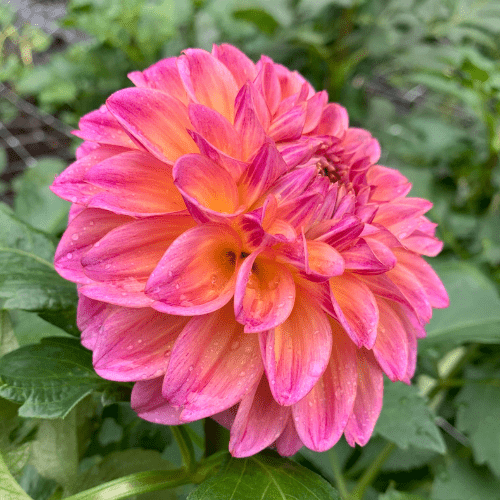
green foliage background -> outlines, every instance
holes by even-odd
[[[408,500],[499,500],[500,492],[500,3],[496,0],[143,0],[69,0],[61,26],[87,33],[87,40],[49,54],[40,65],[32,63],[51,46],[52,38],[31,26],[15,28],[15,14],[0,5],[0,79],[18,95],[31,100],[41,113],[49,113],[73,128],[81,115],[98,107],[113,91],[130,85],[126,72],[143,69],[163,57],[178,55],[185,47],[211,48],[212,43],[231,42],[255,60],[263,53],[305,75],[318,90],[326,88],[331,99],[347,107],[353,124],[371,130],[382,144],[382,164],[399,169],[415,184],[411,194],[433,200],[430,217],[439,224],[439,236],[446,243],[442,254],[431,262],[449,290],[451,306],[435,313],[428,327],[428,337],[420,342],[416,385],[387,384],[382,414],[368,446],[352,449],[342,440],[330,452],[315,453],[303,448],[291,461],[266,452],[248,460],[227,458],[227,433],[208,420],[173,429],[139,420],[127,405],[131,385],[106,382],[93,373],[90,356],[75,338],[75,289],[56,274],[52,265],[53,251],[65,225],[69,205],[49,193],[48,186],[66,164],[58,157],[46,157],[14,179],[0,183],[1,192],[13,192],[13,204],[0,208],[0,499],[13,500],[32,498],[36,500],[122,498],[140,494],[140,499],[279,499]],[[18,111],[7,99],[0,102],[0,121],[8,125]],[[0,150],[0,174],[6,171],[6,155]]]

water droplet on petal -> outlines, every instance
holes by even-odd
[[[73,239],[71,240],[77,241],[79,239],[79,235],[75,233],[76,234],[73,234],[71,238]]]
[[[73,257],[72,253],[67,253],[67,254],[66,256],[68,260],[71,260]]]
[[[230,347],[230,349],[234,351],[235,350],[239,348],[241,344],[241,342],[236,340],[237,341],[233,341]]]

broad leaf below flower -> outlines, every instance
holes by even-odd
[[[416,387],[409,386],[397,381],[397,383],[386,383],[384,389],[384,404],[379,419],[376,424],[374,432],[384,437],[404,450],[410,445],[423,449],[435,450],[440,453],[444,453],[446,449],[445,444],[438,428],[434,422],[434,417],[427,407],[424,399],[420,396]]]
[[[231,498],[241,500],[297,500],[341,500],[337,492],[330,484],[318,475],[290,460],[279,457],[271,453],[263,453],[242,459],[229,458],[218,474],[208,479],[189,495],[188,500],[225,499]]]
[[[92,367],[91,353],[82,347],[76,339],[52,337],[43,339],[41,343],[24,346],[3,356],[0,360],[0,378],[3,383],[0,387],[0,396],[18,403],[23,403],[19,410],[19,415],[24,417],[47,418],[64,418],[75,405],[87,395],[96,390],[104,389],[109,383],[96,375]]]

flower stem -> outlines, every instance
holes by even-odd
[[[171,426],[170,429],[179,447],[182,458],[182,460],[188,474],[192,473],[196,467],[196,463],[193,444],[189,434],[183,426]]]
[[[328,452],[332,469],[334,476],[336,485],[342,500],[348,500],[349,494],[342,472],[338,458],[338,456],[334,448],[331,448]]]
[[[396,448],[395,444],[391,442],[388,442],[361,477],[356,487],[351,493],[347,500],[362,500],[366,490],[372,483],[379,473],[382,466]]]

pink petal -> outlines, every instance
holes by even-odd
[[[190,104],[188,108],[190,120],[193,125],[195,130],[217,149],[230,156],[239,159],[243,159],[242,155],[242,143],[240,137],[235,128],[226,118],[214,110],[200,104]]]
[[[274,63],[270,62],[265,62],[260,65],[260,70],[254,81],[255,86],[257,89],[264,97],[271,115],[275,114],[282,99],[281,92],[281,88],[277,72],[276,72]],[[264,55],[262,61],[264,61]]]
[[[119,306],[128,307],[147,307],[152,305],[153,300],[148,297],[144,294],[144,282],[139,282],[134,280],[128,281],[123,281],[114,282],[93,282],[83,285],[79,288],[79,292],[89,298],[100,301]]]
[[[230,408],[219,413],[215,414],[210,417],[220,425],[226,428],[226,429],[230,429],[235,419],[235,418],[239,404],[236,404]]]
[[[88,298],[83,295],[79,294],[79,299],[77,309],[77,325],[81,332],[81,344],[88,349],[93,350],[98,339],[100,328],[103,322],[113,309],[113,307],[105,303],[93,300]]]
[[[337,322],[332,320],[332,334],[334,338],[331,357],[328,366],[320,379],[307,395],[293,406],[293,414],[297,431],[302,442],[310,449],[320,452],[330,449],[341,437],[353,408],[356,396],[357,378],[357,363],[356,348],[341,326]]]
[[[149,278],[146,288],[147,295],[157,301],[154,306],[158,310],[171,314],[190,315],[199,315],[214,311],[226,304],[233,297],[237,269],[241,251],[241,242],[237,233],[228,226],[220,224],[205,224],[190,229],[177,238],[168,249],[160,262]]]
[[[382,369],[392,381],[401,380],[405,378],[407,369],[408,355],[408,336],[406,331],[397,314],[391,306],[391,304],[383,299],[378,299],[377,303],[379,311],[379,321],[377,337],[376,341],[373,347],[373,351],[375,358]]]
[[[234,125],[241,138],[242,146],[242,158],[251,159],[255,153],[264,143],[267,136],[265,131],[268,127],[270,122],[270,118],[268,109],[261,94],[255,88],[252,84],[248,83],[239,90],[235,103],[235,116]]]
[[[299,140],[295,141],[285,142],[278,144],[277,146],[289,170],[299,165],[303,165],[311,159],[311,158],[322,144],[321,138],[311,138],[303,135]],[[299,172],[306,169],[305,167],[299,169],[292,172]],[[317,174],[317,168],[314,166],[313,170],[315,175]]]
[[[374,297],[368,286],[351,273],[345,273],[341,276],[330,278],[331,297],[334,309],[338,320],[344,328],[354,343],[359,347],[364,346],[370,349],[375,342],[377,331],[377,326],[379,317],[377,305]]]
[[[307,254],[306,267],[306,271],[310,277],[317,277],[321,279],[327,279],[333,276],[338,276],[344,272],[344,261],[343,256],[328,244],[321,241],[310,240],[306,242]]]
[[[175,184],[184,197],[203,211],[207,211],[213,213],[233,214],[239,206],[239,198],[238,189],[235,182],[230,174],[221,166],[209,159],[201,155],[192,154],[183,156],[174,164],[173,175]]]
[[[254,455],[273,443],[282,433],[287,423],[290,409],[279,405],[274,399],[269,389],[269,385],[264,375],[260,382],[253,387],[251,392],[244,397],[241,402],[233,424],[231,428],[231,436],[229,446],[230,453],[235,457],[245,457]]]
[[[128,148],[137,149],[137,147],[120,124],[103,104],[99,109],[91,112],[83,116],[79,122],[79,130],[72,133],[82,139],[99,143],[106,144]]]
[[[93,362],[96,373],[105,379],[119,381],[133,381],[157,378],[165,374],[170,354],[176,338],[190,319],[188,317],[172,316],[160,313],[150,308],[131,309],[127,308],[121,308],[109,315],[102,324],[93,355]]]
[[[331,328],[326,316],[317,303],[304,293],[297,290],[297,295],[294,307],[291,314],[285,322],[273,329],[259,334],[263,360],[273,396],[280,405],[291,405],[303,398],[312,388],[323,373],[328,363],[332,344],[332,337]]]
[[[367,173],[367,182],[372,185],[372,189],[370,197],[371,201],[376,201],[380,202],[387,201],[392,201],[396,198],[406,196],[411,189],[412,185],[399,171],[378,165],[374,165]]]
[[[132,221],[109,232],[91,249],[82,257],[82,264],[86,275],[96,281],[106,282],[131,281],[142,282],[143,286],[169,246],[179,235],[195,225],[192,219],[188,214],[171,214]]]
[[[186,49],[184,55],[177,58],[177,64],[180,76],[186,90],[189,96],[193,101],[204,105],[213,109],[225,117],[232,123],[234,118],[234,102],[238,91],[238,87],[232,74],[225,65],[209,53],[200,49]]]
[[[401,250],[396,248],[395,253],[398,263],[408,270],[412,272],[425,291],[429,300],[430,305],[435,308],[445,308],[449,306],[449,300],[448,295],[440,279],[430,265],[421,257],[412,253]]]
[[[286,266],[257,256],[259,252],[255,252],[244,259],[239,271],[235,287],[234,308],[236,320],[245,326],[244,332],[259,332],[273,328],[284,322],[291,313],[295,299],[295,286],[292,275]]]
[[[434,237],[427,234],[419,230],[415,230],[408,236],[401,241],[407,249],[416,253],[428,256],[433,257],[439,254],[443,247],[443,242]]]
[[[240,401],[258,381],[263,373],[257,337],[253,335],[244,335],[242,326],[235,322],[231,305],[226,307],[209,315],[192,318],[175,343],[163,385],[163,396],[169,400],[171,404],[185,407],[181,417],[185,422],[203,418],[225,410]]]
[[[150,214],[150,215],[182,211],[186,208],[183,200],[173,183],[171,167],[157,159],[147,152],[133,151],[114,156],[91,168],[85,175],[85,181],[105,190],[91,198],[89,203],[91,207],[100,208],[128,215]]]
[[[177,69],[177,57],[173,57],[164,59],[149,67],[142,72],[133,72],[128,75],[129,79],[138,87],[146,87],[164,92],[178,99],[184,104],[188,105],[188,98]]]
[[[380,413],[382,407],[383,397],[383,373],[374,358],[372,353],[364,349],[359,349],[357,353],[358,377],[356,397],[351,415],[348,421],[344,432],[347,441],[352,447],[356,443],[363,446],[368,442]]]
[[[290,415],[284,430],[276,441],[276,445],[278,453],[282,456],[291,456],[298,452],[304,445],[298,435],[294,425],[293,420]]]
[[[311,133],[319,135],[326,135],[341,138],[344,136],[348,128],[348,114],[345,108],[335,103],[330,103],[325,106],[319,123],[315,130]]]
[[[84,272],[81,262],[82,257],[91,249],[94,244],[112,230],[132,220],[129,216],[117,215],[113,213],[98,209],[91,208],[84,210],[72,220],[62,237],[56,251],[54,261],[56,270],[63,278],[79,283],[90,283],[91,281]]]
[[[240,88],[248,81],[253,81],[256,76],[257,72],[255,65],[246,55],[235,47],[229,44],[221,44],[220,46],[214,45],[211,53],[230,70],[234,77],[238,88]]]
[[[127,88],[114,93],[106,102],[107,107],[124,128],[133,136],[147,149],[161,160],[173,162],[183,154],[199,152],[197,147],[186,130],[191,126],[185,105],[175,98],[160,91],[143,88]]]
[[[290,141],[299,139],[303,130],[306,118],[306,106],[304,102],[302,104],[295,106],[289,111],[279,116],[270,125],[268,133],[276,142],[285,140]]]
[[[415,311],[420,320],[426,323],[429,321],[432,315],[432,310],[427,293],[425,289],[416,277],[415,274],[406,267],[398,263],[395,268],[389,271],[387,275],[391,280],[399,289],[408,301]]]
[[[132,389],[131,400],[131,406],[141,419],[156,423],[167,425],[179,425],[185,423],[179,419],[183,408],[175,408],[163,398],[161,391],[163,376],[152,380],[146,380],[137,382]]]
[[[56,178],[50,188],[56,195],[66,200],[74,203],[87,204],[91,197],[102,190],[90,184],[84,180],[86,174],[89,169],[110,157],[131,150],[115,146],[106,145],[98,147],[82,158],[73,163],[58,176]]]
[[[299,232],[302,229],[306,229],[309,222],[314,219],[318,211],[321,207],[322,195],[318,193],[312,193],[306,192],[306,193],[298,197],[280,205],[277,213],[277,217],[285,221],[293,227]]]
[[[314,94],[307,102],[307,106],[306,119],[303,131],[304,135],[308,133],[315,129],[318,125],[321,119],[323,112],[324,108],[328,102],[328,95],[326,91],[322,91]]]
[[[317,236],[314,228],[309,232],[307,234],[308,238],[314,238],[329,244],[338,250],[342,251],[351,246],[357,239],[363,229],[363,224],[356,216],[346,215],[339,220],[326,221],[323,225],[319,224],[318,227],[322,226],[323,234]]]
[[[390,250],[382,244],[375,241],[373,244],[377,249],[383,260],[381,261],[373,251],[364,239],[359,239],[355,245],[348,249],[341,252],[345,262],[345,266],[348,270],[362,274],[382,274],[393,268],[396,263],[396,259]]]
[[[270,192],[282,203],[284,203],[304,194],[308,186],[317,174],[317,170],[316,167],[305,167],[290,171],[278,179],[271,188]]]
[[[268,190],[279,176],[286,172],[287,168],[281,156],[275,146],[271,141],[267,141],[259,150],[252,162],[242,176],[239,182],[239,187],[241,200],[243,200],[248,208]]]

